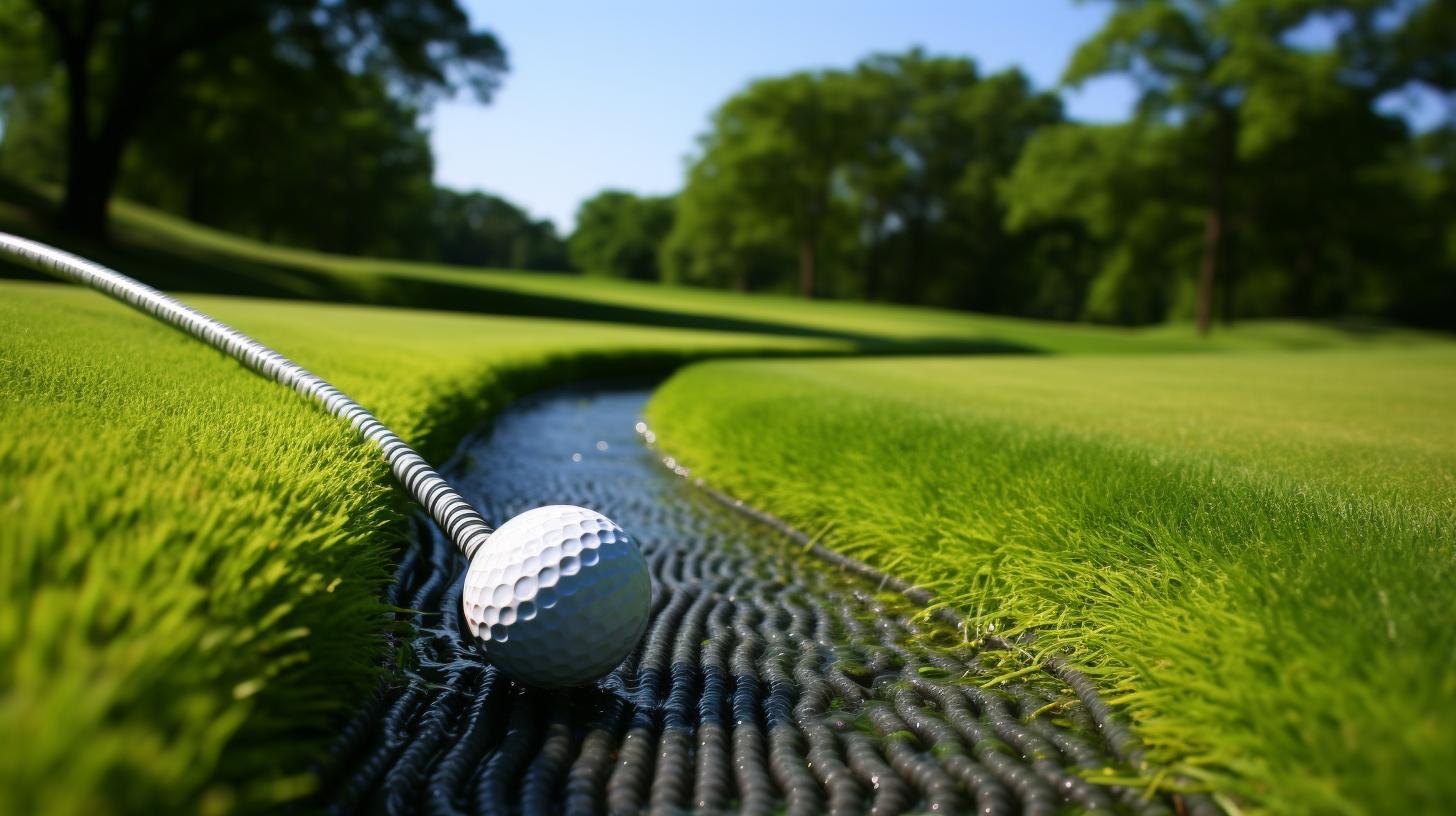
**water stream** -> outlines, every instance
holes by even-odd
[[[956,629],[918,615],[918,607],[883,587],[805,554],[803,544],[722,504],[665,468],[635,431],[648,390],[560,390],[524,401],[499,417],[491,432],[468,442],[448,476],[494,523],[541,504],[577,504],[599,510],[620,523],[644,549],[654,572],[654,618],[643,648],[597,688],[561,693],[518,687],[488,665],[463,633],[458,607],[464,560],[425,522],[402,560],[389,601],[415,611],[417,668],[387,680],[337,744],[338,766],[326,777],[325,802],[334,812],[523,813],[747,812],[752,813],[900,813],[1212,812],[1204,797],[1143,796],[1143,789],[1087,781],[1090,775],[1132,777],[1130,738],[1084,681],[1036,669],[989,688],[984,684],[1016,672],[1014,655],[966,646]]]

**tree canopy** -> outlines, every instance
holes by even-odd
[[[825,297],[896,301],[1028,316],[1135,324],[1191,318],[1206,332],[1219,315],[1387,318],[1456,326],[1456,51],[1449,45],[1456,7],[1450,0],[1104,0],[1106,23],[1068,58],[1064,85],[1115,74],[1135,81],[1137,109],[1128,122],[1096,125],[1066,120],[1056,89],[1036,88],[1017,68],[986,74],[972,59],[920,51],[871,55],[854,65],[758,79],[722,102],[695,148],[680,194],[662,198],[609,189],[583,202],[569,243],[552,226],[494,195],[437,189],[424,117],[440,96],[462,90],[487,101],[505,72],[504,49],[492,33],[474,28],[456,0],[404,4],[359,0],[268,0],[252,4],[123,3],[118,0],[0,0],[0,35],[15,46],[0,52],[1,173],[62,185],[66,223],[95,232],[113,190],[207,224],[270,240],[343,252],[593,274]],[[1418,131],[1388,103],[1415,88],[1445,101],[1445,118]]]
[[[257,0],[253,2],[198,3],[182,0],[137,3],[124,0],[4,0],[0,5],[0,26],[43,33],[36,55],[52,68],[46,78],[64,98],[65,188],[62,217],[73,230],[98,234],[104,229],[107,203],[120,176],[126,152],[143,129],[184,125],[172,118],[196,119],[198,103],[219,100],[219,92],[266,95],[266,102],[303,112],[303,107],[330,93],[349,94],[364,76],[405,104],[419,106],[461,88],[487,101],[506,66],[503,48],[491,32],[474,29],[456,0],[424,0],[410,4],[352,0]]]
[[[1036,92],[1018,70],[983,76],[972,61],[913,52],[870,57],[849,71],[806,72],[754,83],[717,111],[679,200],[677,221],[664,249],[664,265],[672,279],[759,288],[787,288],[782,269],[797,268],[795,289],[802,295],[858,296],[996,309],[1019,297],[989,270],[1021,262],[1025,247],[999,227],[1003,215],[997,187],[1035,128],[1061,119],[1060,105],[1052,95]]]
[[[1450,119],[1421,134],[1382,103],[1393,92],[1420,86],[1450,99],[1456,92],[1456,49],[1449,48],[1453,3],[1386,0],[1103,0],[1111,7],[1104,26],[1070,57],[1064,79],[1071,85],[1111,73],[1133,78],[1140,94],[1130,122],[1092,125],[1066,121],[1054,94],[1036,90],[1017,70],[984,76],[970,60],[912,52],[872,56],[850,69],[807,72],[753,82],[718,110],[691,166],[661,258],[668,278],[697,284],[922,303],[1033,316],[1140,324],[1190,316],[1206,332],[1216,315],[1384,316],[1452,326],[1456,271],[1456,216],[1450,204],[1456,125]]]
[[[1132,77],[1141,91],[1135,123],[1099,134],[1080,126],[1081,135],[1050,131],[1037,135],[1007,189],[1015,226],[1070,220],[1088,230],[1095,274],[1083,314],[1088,318],[1145,321],[1192,313],[1204,332],[1218,308],[1228,320],[1236,314],[1379,314],[1393,309],[1411,265],[1430,267],[1410,255],[1416,240],[1424,241],[1429,256],[1449,265],[1451,256],[1401,226],[1440,218],[1422,204],[1414,179],[1433,170],[1415,166],[1407,123],[1380,112],[1379,95],[1422,76],[1396,46],[1426,28],[1437,4],[1418,7],[1399,22],[1389,22],[1407,4],[1364,0],[1343,3],[1311,0],[1111,0],[1113,9],[1104,28],[1074,53],[1065,77],[1073,85],[1098,74],[1119,73]],[[1080,162],[1064,148],[1077,139],[1124,141],[1122,149],[1088,150]],[[1297,33],[1312,25],[1330,32],[1327,43],[1300,43]],[[1195,213],[1202,223],[1196,264],[1189,260]],[[1081,193],[1058,195],[1070,184],[1082,184]]]
[[[533,218],[529,213],[500,197],[480,192],[462,193],[445,189],[436,190],[431,234],[437,242],[430,252],[421,253],[421,256],[461,265],[513,269],[564,271],[567,267],[565,244],[550,221]]]
[[[575,229],[567,244],[572,268],[588,274],[643,280],[661,279],[657,253],[673,224],[673,200],[669,197],[638,196],[621,190],[605,190],[581,203],[577,212]]]
[[[179,41],[191,37],[156,82],[128,134],[110,184],[124,196],[223,229],[281,243],[346,253],[531,269],[565,270],[564,244],[552,225],[493,195],[437,189],[432,179],[434,161],[420,115],[441,95],[460,89],[488,101],[505,69],[504,53],[494,35],[473,29],[453,3],[430,2],[412,11],[396,4],[282,2],[273,25],[258,29],[255,8],[233,12],[197,11],[193,18],[172,20]],[[69,143],[73,84],[46,29],[96,26],[86,85],[96,95],[116,94],[120,80],[111,69],[126,49],[146,47],[160,32],[125,32],[122,20],[129,13],[137,26],[170,8],[167,4],[144,8],[0,0],[0,25],[7,35],[27,33],[29,47],[0,60],[5,128],[0,171],[23,180],[63,184],[68,222],[74,227],[75,186],[102,180],[84,167],[71,171],[75,150],[87,154],[82,163],[98,161],[95,142]],[[209,33],[194,28],[219,19],[238,21],[239,30]],[[104,100],[88,107],[88,116],[122,101]]]

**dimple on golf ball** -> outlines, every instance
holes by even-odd
[[[462,609],[468,628],[482,644],[488,659],[517,681],[539,687],[568,687],[589,684],[612,672],[638,644],[646,630],[651,604],[651,579],[645,559],[621,527],[600,513],[580,507],[558,505],[535,508],[516,516],[494,531],[473,558],[463,586]]]

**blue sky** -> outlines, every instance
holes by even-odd
[[[493,104],[484,107],[462,100],[439,105],[431,119],[439,183],[458,188],[479,188],[498,193],[569,230],[579,201],[608,186],[652,194],[672,192],[682,185],[683,161],[717,105],[753,78],[809,68],[846,67],[872,51],[900,51],[919,44],[931,52],[972,56],[986,72],[1019,64],[1040,87],[1055,85],[1075,45],[1095,31],[1108,11],[1104,4],[1060,0],[880,0],[737,0],[733,2],[658,1],[488,3],[466,0],[475,23],[495,30],[507,48],[512,68]],[[1111,78],[1065,96],[1070,114],[1089,121],[1125,118],[1133,94],[1126,82]]]

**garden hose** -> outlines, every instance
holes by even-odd
[[[34,269],[96,290],[178,329],[233,358],[261,376],[271,379],[317,402],[330,413],[348,422],[361,436],[377,445],[400,483],[419,504],[424,507],[458,549],[470,559],[493,531],[484,518],[421,456],[367,410],[331,384],[253,338],[149,286],[109,268],[39,242],[0,232],[0,255]]]

